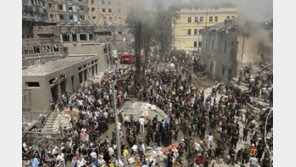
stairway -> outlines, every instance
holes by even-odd
[[[46,121],[45,125],[41,131],[43,132],[47,132],[51,131],[51,129],[57,116],[57,112],[51,112],[48,117]]]

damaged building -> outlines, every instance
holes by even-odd
[[[267,23],[262,24],[240,23],[238,18],[233,19],[228,19],[223,23],[218,24],[201,30],[200,32],[202,35],[202,60],[205,64],[205,69],[208,74],[213,78],[217,80],[224,81],[228,81],[238,74],[239,69],[247,66],[255,69],[262,66],[272,66],[273,49],[273,45],[272,20]]]
[[[116,50],[119,52],[123,52],[131,48],[132,40],[132,35],[127,31],[126,27],[118,26],[117,27],[113,26],[55,26],[33,26],[33,38],[27,38],[23,39],[22,51],[23,55],[23,67],[29,66],[35,64],[44,63],[48,61],[56,60],[62,58],[68,54],[68,49],[66,44],[72,43],[78,45],[86,43],[100,43],[105,45],[107,49],[112,50]]]
[[[49,101],[57,102],[57,100],[61,98],[62,94],[66,92],[73,94],[90,78],[95,76],[101,72],[105,72],[108,67],[108,61],[110,61],[109,52],[105,50],[104,45],[100,44],[81,44],[81,46],[75,46],[72,44],[68,44],[69,54],[66,58],[58,60],[32,66],[28,67],[22,71],[22,84],[23,96],[22,101],[23,119],[29,121],[38,119],[39,115],[49,110]]]

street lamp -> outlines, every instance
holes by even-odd
[[[115,116],[115,120],[116,132],[117,150],[117,157],[118,163],[119,165],[121,154],[121,142],[119,134],[118,119],[118,115],[116,109],[117,111],[116,104],[116,99],[115,88],[114,86],[118,80],[119,81],[125,80],[130,76],[128,75],[127,77],[119,79],[116,79],[114,75],[114,79],[113,78],[110,79],[113,79],[113,80],[114,81],[110,80],[110,88],[112,89],[113,95],[113,106],[114,106],[113,108]],[[117,71],[117,68],[116,69]]]

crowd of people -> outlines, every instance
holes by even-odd
[[[214,162],[218,163],[219,158],[230,165],[240,164],[242,166],[249,164],[254,167],[259,164],[263,167],[271,166],[269,153],[266,149],[267,144],[272,150],[272,137],[267,138],[268,144],[264,141],[265,120],[270,108],[263,112],[260,112],[247,108],[251,95],[266,100],[272,105],[272,75],[256,75],[255,79],[249,77],[253,75],[246,69],[242,71],[239,82],[249,83],[250,92],[243,92],[229,84],[213,87],[210,94],[206,94],[204,90],[192,85],[192,72],[183,70],[186,63],[193,60],[189,57],[166,57],[159,60],[151,60],[151,62],[157,61],[174,63],[176,69],[172,71],[159,70],[157,66],[150,65],[143,71],[143,78],[140,82],[136,80],[135,68],[126,67],[118,69],[111,73],[106,72],[101,82],[91,81],[84,85],[74,98],[67,95],[62,98],[61,103],[71,109],[77,107],[79,111],[79,118],[73,120],[73,127],[63,129],[64,135],[62,143],[57,145],[50,142],[45,146],[28,145],[28,141],[24,141],[22,149],[24,165],[32,167],[46,165],[51,167],[60,166],[83,167],[112,166],[127,166],[134,158],[135,162],[132,166],[146,167],[169,166],[215,166]],[[168,119],[151,118],[143,117],[136,121],[133,116],[122,113],[117,114],[121,125],[120,132],[121,154],[120,161],[117,160],[116,132],[114,128],[115,116],[113,110],[113,96],[116,92],[116,104],[119,109],[123,103],[131,98],[156,105],[168,115]],[[176,143],[178,146],[162,153],[166,156],[162,162],[155,158],[149,158],[148,151],[161,147],[164,148]],[[114,93],[109,82],[118,78],[125,78],[124,80],[116,82]],[[272,130],[272,116],[268,121],[266,131],[270,134]],[[247,145],[239,146],[239,142],[245,142]],[[111,130],[112,134],[105,134]]]

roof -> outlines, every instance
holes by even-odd
[[[47,75],[66,68],[73,65],[74,64],[76,64],[88,59],[92,58],[95,55],[93,54],[89,54],[85,55],[77,55],[71,56],[71,55],[63,59],[55,60],[57,61],[51,61],[44,64],[41,64],[30,66],[26,69],[23,69],[22,71],[22,75],[25,76],[42,76]]]
[[[233,18],[235,19],[227,19],[223,22],[212,26],[210,26],[204,29],[204,30],[211,31],[218,31],[230,29],[234,28],[239,26],[238,21],[240,20],[237,18]]]

